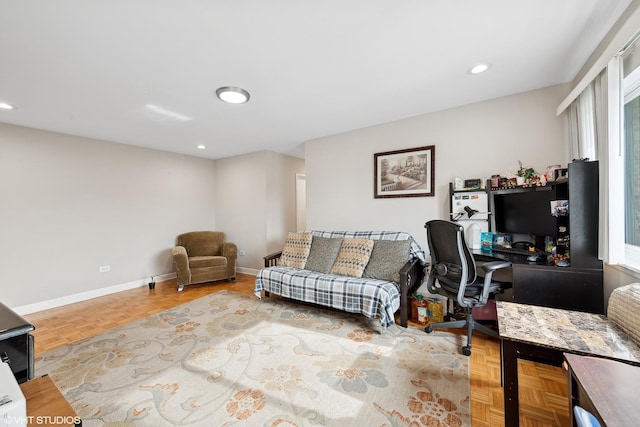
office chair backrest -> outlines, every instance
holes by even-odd
[[[462,284],[469,284],[474,282],[477,277],[475,261],[466,243],[464,236],[464,228],[458,224],[452,222],[440,220],[432,220],[425,224],[429,249],[431,254],[432,274],[443,286],[454,287],[458,287]]]

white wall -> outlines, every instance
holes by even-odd
[[[541,172],[550,164],[566,164],[569,160],[564,116],[556,117],[554,110],[569,90],[566,84],[496,99],[314,140],[306,143],[307,210],[307,228],[325,230],[396,230],[409,232],[426,249],[425,221],[437,218],[446,218],[449,209],[448,184],[457,176],[464,178],[486,178],[495,173],[516,172],[519,160]],[[373,193],[374,153],[435,144],[435,197],[375,199]]]
[[[176,235],[185,231],[215,228],[215,161],[4,124],[0,124],[0,240],[0,301],[11,307],[32,304],[139,280],[146,280],[149,276],[173,272],[171,251]],[[98,266],[110,265],[110,273],[98,273]]]
[[[305,160],[293,157],[270,152],[268,158],[266,174],[267,178],[267,216],[266,241],[267,253],[271,253],[282,249],[288,232],[297,232],[296,209],[296,174],[301,174],[305,172]],[[261,256],[261,266],[264,265]]]
[[[244,250],[246,255],[238,257],[238,266],[241,271],[251,272],[264,266],[263,256],[282,248],[288,231],[295,231],[295,173],[304,173],[304,160],[268,151],[261,151],[255,153],[216,160],[216,223],[218,230],[226,233],[229,241],[235,242],[239,250]]]
[[[266,206],[266,186],[264,163],[265,165],[266,151],[254,153],[217,160],[216,167],[216,186],[217,230],[226,232],[228,241],[235,243],[239,251],[243,249],[247,255],[238,257],[237,263],[239,267],[248,267],[255,268],[260,258],[266,254],[266,247],[264,235],[266,224],[265,216]]]

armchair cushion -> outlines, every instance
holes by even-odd
[[[195,256],[193,257],[189,257],[189,268],[203,268],[210,267],[227,266],[227,258],[220,256]]]

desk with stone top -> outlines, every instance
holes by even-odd
[[[504,390],[505,426],[519,426],[518,387],[518,358],[560,367],[564,360],[563,353],[568,353],[606,358],[640,366],[640,347],[603,315],[521,304],[502,301],[496,302],[501,351],[501,360]]]

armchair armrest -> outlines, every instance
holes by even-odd
[[[234,243],[228,242],[224,242],[222,248],[222,256],[223,256],[229,259],[233,260],[237,259],[237,245]]]
[[[189,284],[191,280],[191,273],[189,267],[188,256],[185,247],[181,246],[175,246],[172,251],[173,262],[176,270],[177,276],[177,283],[182,285]]]
[[[264,264],[265,268],[273,266],[277,266],[278,261],[282,255],[282,251],[278,251],[278,252],[273,253],[263,257],[264,260]]]

